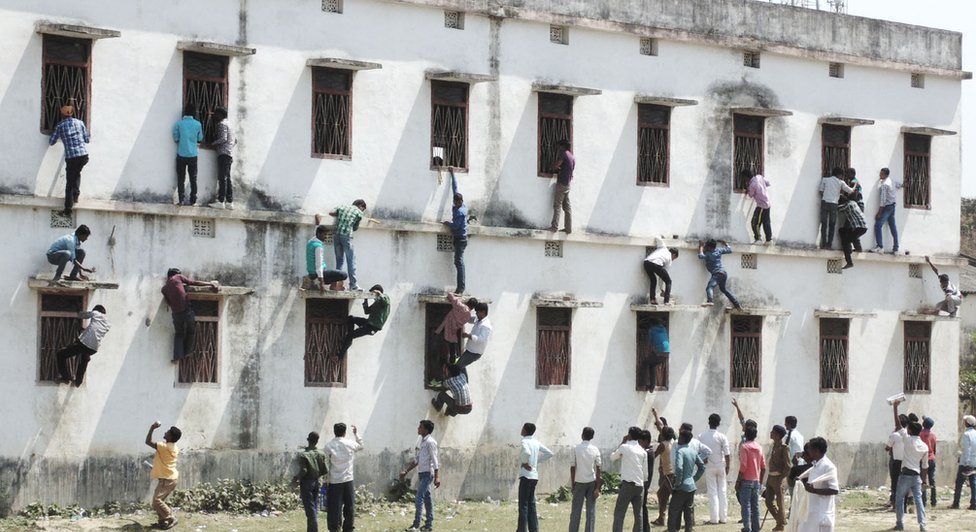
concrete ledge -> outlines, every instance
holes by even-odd
[[[864,125],[874,125],[876,121],[869,119],[865,119],[828,115],[829,116],[824,116],[819,119],[819,123],[852,127]]]
[[[230,57],[236,57],[254,55],[257,49],[242,46],[218,43],[202,41],[180,41],[177,45],[177,50]]]
[[[791,311],[783,309],[761,308],[752,308],[744,307],[741,309],[735,309],[731,307],[724,308],[724,313],[731,315],[741,315],[764,316],[791,316]]]
[[[602,301],[587,301],[575,299],[573,296],[533,296],[530,303],[534,307],[557,308],[601,308],[604,306]]]
[[[957,135],[957,131],[946,130],[928,127],[908,127],[906,126],[901,128],[901,133],[935,136]]]
[[[36,32],[40,34],[55,35],[67,37],[95,40],[106,38],[117,38],[122,36],[120,31],[88,26],[44,21],[36,23]]]
[[[813,315],[818,318],[872,318],[877,317],[877,313],[873,312],[838,309],[816,309]]]
[[[498,79],[496,75],[467,73],[456,71],[426,71],[425,76],[426,80],[431,80],[457,82],[472,84],[484,82],[492,82]]]
[[[598,95],[602,94],[602,90],[568,85],[550,83],[538,81],[532,83],[532,92],[540,92],[560,94],[574,96]]]
[[[220,285],[215,291],[212,287],[198,286],[187,286],[185,287],[187,294],[207,294],[217,296],[238,296],[251,294],[256,290],[252,287],[228,286]]]
[[[928,321],[932,322],[937,321],[959,321],[959,317],[953,317],[940,315],[926,314],[920,313],[916,311],[905,311],[900,313],[899,317],[901,321]]]
[[[445,293],[423,293],[421,294],[417,294],[417,298],[420,303],[450,304],[450,301]],[[492,299],[479,297],[469,294],[461,294],[460,299],[465,300],[472,297],[476,298],[479,302],[489,304],[493,303]]]
[[[107,290],[119,289],[118,283],[94,280],[82,281],[70,281],[63,278],[56,281],[53,280],[53,274],[39,274],[28,278],[28,287],[32,289],[36,289],[44,291],[69,291],[88,290],[88,291],[100,289]]]
[[[631,311],[640,312],[671,312],[694,311],[700,311],[704,308],[700,305],[688,305],[666,304],[655,305],[643,303],[632,303],[630,306]]]
[[[772,117],[784,117],[793,115],[792,111],[777,109],[750,107],[735,107],[730,109],[732,114],[738,114],[763,117],[767,118]]]
[[[306,66],[313,67],[321,67],[351,70],[371,70],[382,69],[382,65],[378,63],[339,58],[311,58],[306,61]]]
[[[667,97],[663,97],[648,95],[636,95],[633,102],[640,104],[649,104],[672,107],[691,106],[698,105],[699,101],[691,99],[683,99]]]

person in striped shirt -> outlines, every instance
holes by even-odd
[[[66,176],[64,206],[64,212],[69,215],[80,194],[81,171],[89,161],[89,154],[86,146],[90,141],[90,136],[84,122],[74,117],[75,109],[71,104],[61,107],[62,120],[58,123],[50,137],[49,144],[53,146],[60,139],[64,147],[64,153]]]
[[[846,262],[844,269],[852,268],[854,265],[852,259],[852,252],[859,247],[855,244],[859,241],[859,237],[867,232],[867,225],[863,213],[855,200],[850,199],[846,196],[841,196],[839,200],[839,206],[838,211],[841,218],[841,226],[839,230],[839,234]]]
[[[467,376],[462,372],[462,368],[454,364],[444,364],[443,369],[445,379],[443,383],[445,390],[440,391],[437,396],[432,399],[431,403],[439,414],[446,404],[445,415],[454,417],[459,414],[470,414],[473,408]]]

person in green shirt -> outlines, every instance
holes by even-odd
[[[300,495],[307,520],[307,532],[318,532],[317,512],[320,487],[320,477],[327,474],[328,468],[325,454],[316,448],[320,435],[316,432],[310,432],[307,438],[308,446],[298,455],[299,473],[292,480],[300,484]]]
[[[323,225],[317,225],[315,237],[309,240],[306,246],[306,266],[309,283],[317,286],[322,293],[326,290],[326,283],[333,290],[343,290],[342,282],[347,278],[346,274],[338,270],[329,269],[326,263],[324,241],[328,235],[328,228]]]
[[[340,357],[345,354],[355,339],[363,336],[372,335],[381,330],[389,316],[390,310],[390,298],[385,294],[382,286],[378,284],[369,289],[375,299],[371,305],[368,299],[363,300],[363,309],[368,318],[348,316],[349,330],[343,341]]]
[[[367,206],[364,200],[358,199],[350,205],[341,205],[327,213],[335,219],[333,236],[337,270],[342,270],[345,261],[347,261],[348,278],[350,283],[350,290],[357,291],[361,289],[357,283],[354,248],[352,244],[353,232],[358,230],[360,222],[364,219]],[[316,224],[318,225],[320,216],[316,214]]]

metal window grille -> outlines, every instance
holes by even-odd
[[[731,349],[730,379],[732,390],[759,390],[761,386],[762,336],[763,316],[737,315],[731,315]]]
[[[656,354],[653,349],[649,337],[649,331],[652,324],[656,321],[662,324],[666,329],[670,330],[669,313],[665,312],[637,312],[637,318],[636,389],[638,391],[667,390],[669,383],[669,356],[660,357],[658,363],[655,367],[652,374],[651,365]]]
[[[905,133],[904,141],[904,207],[931,208],[930,199],[931,182],[930,173],[931,137],[926,135],[909,134]]]
[[[917,264],[909,264],[909,278],[915,278],[919,279],[923,278],[921,265]]]
[[[453,235],[449,234],[436,234],[436,250],[439,252],[446,252],[453,253],[454,249],[453,239]]]
[[[68,295],[62,294],[40,293],[40,310],[39,319],[40,323],[38,380],[42,382],[57,380],[59,374],[57,368],[56,353],[76,340],[82,329],[82,320],[78,318],[78,313],[85,309],[85,295],[77,294]],[[68,368],[72,375],[76,372],[79,357],[72,357],[68,362]]]
[[[228,57],[190,52],[183,52],[183,99],[184,107],[191,105],[195,111],[195,116],[203,125],[204,139],[203,144],[208,147],[215,140],[217,122],[214,118],[214,111],[219,107],[227,108],[228,94]]]
[[[312,107],[313,119],[312,129],[313,133],[312,150],[314,155],[330,155],[347,157],[351,155],[351,94],[352,74],[350,70],[313,67],[312,71],[313,103]]]
[[[91,41],[44,34],[42,46],[43,66],[41,84],[42,88],[41,131],[51,133],[61,119],[61,106],[72,105],[75,109],[74,117],[83,121],[86,125],[90,125]]]
[[[459,11],[444,11],[444,24],[446,28],[462,30],[464,29],[464,13]]]
[[[760,68],[761,53],[757,51],[744,51],[743,54],[743,62],[744,66],[752,68]]]
[[[192,236],[204,238],[215,238],[215,221],[212,219],[192,219]]]
[[[850,151],[851,127],[829,124],[822,124],[822,176],[832,175],[831,173],[834,168],[840,168],[845,171],[850,165]]]
[[[343,11],[343,0],[322,0],[321,7],[322,11],[327,12],[341,14]]]
[[[820,391],[846,392],[848,388],[849,364],[849,335],[850,319],[820,318]]]
[[[911,73],[911,88],[918,88],[922,89],[925,85],[925,78],[924,74],[918,73]]]
[[[304,378],[305,386],[345,386],[347,377],[346,360],[340,353],[342,342],[347,330],[349,303],[345,300],[307,299],[305,313],[305,337]]]
[[[904,367],[904,392],[931,392],[930,381],[931,373],[930,356],[931,322],[913,321],[905,321],[904,326],[905,352]]]
[[[449,363],[451,355],[451,346],[444,338],[443,334],[438,334],[434,332],[440,325],[451,309],[451,305],[440,303],[427,303],[425,311],[425,351],[424,384],[426,389],[436,388],[430,385],[432,380],[444,381],[443,365]],[[460,353],[463,344],[459,342],[456,350]]]
[[[184,384],[195,383],[218,383],[218,367],[220,336],[219,332],[220,310],[220,300],[213,298],[201,298],[197,295],[190,298],[190,304],[196,317],[194,345],[191,353],[180,360],[178,366],[178,383]]]
[[[467,125],[469,85],[465,83],[438,81],[431,81],[432,110],[431,123],[431,146],[443,148],[444,153],[441,165],[461,169],[467,169],[467,144],[468,130]],[[432,159],[432,167],[437,166]]]
[[[570,382],[571,358],[571,332],[572,310],[567,308],[553,308],[539,307],[537,311],[537,386],[568,386]]]
[[[75,220],[74,211],[67,213],[62,210],[52,210],[50,214],[50,228],[71,228],[75,227]]]
[[[829,63],[828,72],[830,77],[835,78],[844,78],[844,64],[835,62]]]
[[[640,48],[639,46],[640,55],[653,56],[658,56],[658,46],[657,39],[646,37],[640,38]]]
[[[734,143],[733,188],[734,192],[745,192],[752,176],[764,173],[764,117],[736,114],[733,117]],[[748,178],[741,177],[743,169],[750,173]]]
[[[758,258],[757,254],[751,253],[743,253],[740,257],[740,269],[758,269]]]
[[[671,107],[648,104],[638,104],[638,184],[647,185],[669,185],[669,157],[670,123]]]
[[[546,257],[563,258],[563,243],[560,241],[546,241],[544,251]]]
[[[572,120],[573,100],[572,96],[550,93],[538,93],[539,124],[538,129],[538,175],[549,177],[555,172],[555,165],[559,156],[558,142],[563,139],[567,140],[572,144]]]
[[[564,45],[568,45],[568,27],[564,26],[556,25],[550,25],[550,42]]]
[[[828,259],[827,262],[826,269],[828,274],[843,274],[843,263],[841,259]]]

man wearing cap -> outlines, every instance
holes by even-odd
[[[928,484],[931,494],[931,506],[936,506],[936,482],[935,478],[936,464],[936,455],[937,437],[931,430],[935,422],[932,418],[924,415],[922,423],[923,429],[918,437],[928,446],[928,455],[927,459],[928,463],[927,476],[922,478],[923,484]],[[929,505],[927,494],[923,487],[922,498],[924,504]]]
[[[390,298],[385,294],[382,286],[378,284],[371,287],[370,291],[374,298],[373,304],[369,304],[369,298],[363,300],[363,309],[368,318],[348,316],[349,331],[343,340],[339,355],[343,356],[351,345],[354,339],[368,335],[373,335],[382,329],[389,315],[390,309]]]
[[[976,510],[976,473],[976,438],[976,417],[967,414],[963,419],[966,428],[960,438],[960,453],[956,478],[952,508],[959,509],[960,498],[964,482],[968,482],[970,489],[970,499],[969,510]]]
[[[89,161],[89,155],[85,145],[90,142],[90,136],[83,121],[73,117],[76,109],[70,105],[61,107],[62,119],[55,128],[49,140],[49,145],[54,145],[60,139],[64,147],[64,153],[66,177],[64,205],[64,213],[69,214],[80,195],[80,182],[82,169]]]
[[[187,297],[186,286],[210,286],[216,292],[219,286],[217,281],[202,282],[183,276],[178,268],[170,268],[167,273],[167,280],[161,292],[170,308],[175,330],[173,354],[172,362],[177,363],[184,357],[192,353],[195,336],[195,315]]]

